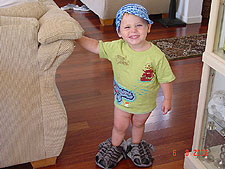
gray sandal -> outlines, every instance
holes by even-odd
[[[66,5],[62,7],[61,6],[61,10],[69,10],[74,8],[78,6],[74,4],[68,4]]]
[[[111,169],[115,167],[123,158],[126,158],[126,152],[125,154],[126,144],[124,140],[120,146],[113,146],[111,140],[111,138],[110,138],[100,144],[99,143],[98,149],[99,151],[96,156],[96,165],[100,167],[100,168],[107,169]]]
[[[147,142],[143,140],[138,144],[133,144],[130,137],[130,139],[127,140],[127,155],[137,167],[149,167],[153,164],[153,160],[154,160],[150,152],[150,150],[155,151],[153,145],[148,143]]]
[[[62,10],[66,11],[64,10],[70,10],[71,9],[75,11],[82,11],[86,12],[91,10],[85,5],[80,6],[78,5],[72,4],[68,4],[66,5],[62,7],[61,6],[61,10]]]

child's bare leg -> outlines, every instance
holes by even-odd
[[[128,149],[127,155],[132,161],[136,166],[141,167],[149,167],[152,165],[153,159],[151,154],[150,151],[152,147],[153,146],[143,140],[142,139],[144,132],[145,127],[145,123],[150,114],[151,113],[146,113],[148,114],[134,114],[132,117],[132,140],[129,140],[127,141],[128,145],[127,151]],[[133,142],[130,142],[131,141]]]
[[[139,144],[142,139],[144,132],[145,127],[145,123],[148,118],[150,114],[151,113],[146,113],[148,114],[134,114],[132,117],[132,143]]]
[[[114,124],[112,132],[112,145],[117,146],[119,146],[122,142],[125,136],[126,131],[129,126],[131,118],[131,114],[130,114],[119,109],[115,107],[114,110]]]

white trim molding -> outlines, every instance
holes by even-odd
[[[184,22],[188,24],[199,23],[203,22],[202,21],[202,14],[201,16],[203,0],[178,0],[177,4],[177,8],[176,17],[180,19]]]

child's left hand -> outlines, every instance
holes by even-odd
[[[171,109],[171,100],[167,99],[164,99],[162,105],[161,109],[163,113],[163,115],[167,114]]]

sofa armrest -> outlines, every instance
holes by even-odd
[[[1,82],[0,86],[1,90],[0,95],[1,100],[0,105],[0,124],[5,124],[0,126],[0,145],[1,149],[0,158],[0,168],[40,159],[45,155],[43,144],[43,128],[41,124],[42,115],[39,110],[40,102],[40,96],[36,89],[39,87],[38,78],[38,73],[37,50],[38,49],[37,34],[38,28],[30,24],[20,24],[18,25],[0,25],[0,44],[1,48],[0,57],[0,77]],[[28,96],[34,96],[32,99]]]
[[[67,116],[62,101],[55,83],[55,71],[60,63],[66,59],[70,55],[74,48],[72,40],[61,40],[57,41],[58,45],[54,49],[51,45],[48,50],[52,50],[54,55],[45,55],[43,53],[37,53],[45,46],[38,43],[38,37],[39,23],[36,18],[6,17],[0,16],[0,44],[1,48],[0,55],[0,81],[1,79],[0,88],[1,88],[0,95],[1,100],[0,105],[0,115],[1,113],[0,123],[5,124],[0,129],[0,146],[2,144],[0,156],[0,168],[9,166],[58,156],[63,148],[67,130]],[[45,66],[49,64],[51,68],[47,71],[43,72],[40,68],[41,61],[39,59],[40,54],[42,54],[41,57],[52,57],[43,60]]]
[[[66,58],[70,56],[73,51],[74,47],[74,45],[73,41],[69,40],[61,40],[48,44],[41,44],[38,50],[38,58],[41,70],[44,71],[45,71],[51,68],[52,69],[50,70],[55,72],[57,68]]]
[[[42,44],[48,44],[54,42],[58,40],[73,40],[77,39],[81,37],[84,31],[78,22],[74,19],[67,13],[66,12],[61,10],[60,8],[55,6],[51,6],[51,7],[39,20],[40,25],[40,29],[38,33],[38,41]]]

